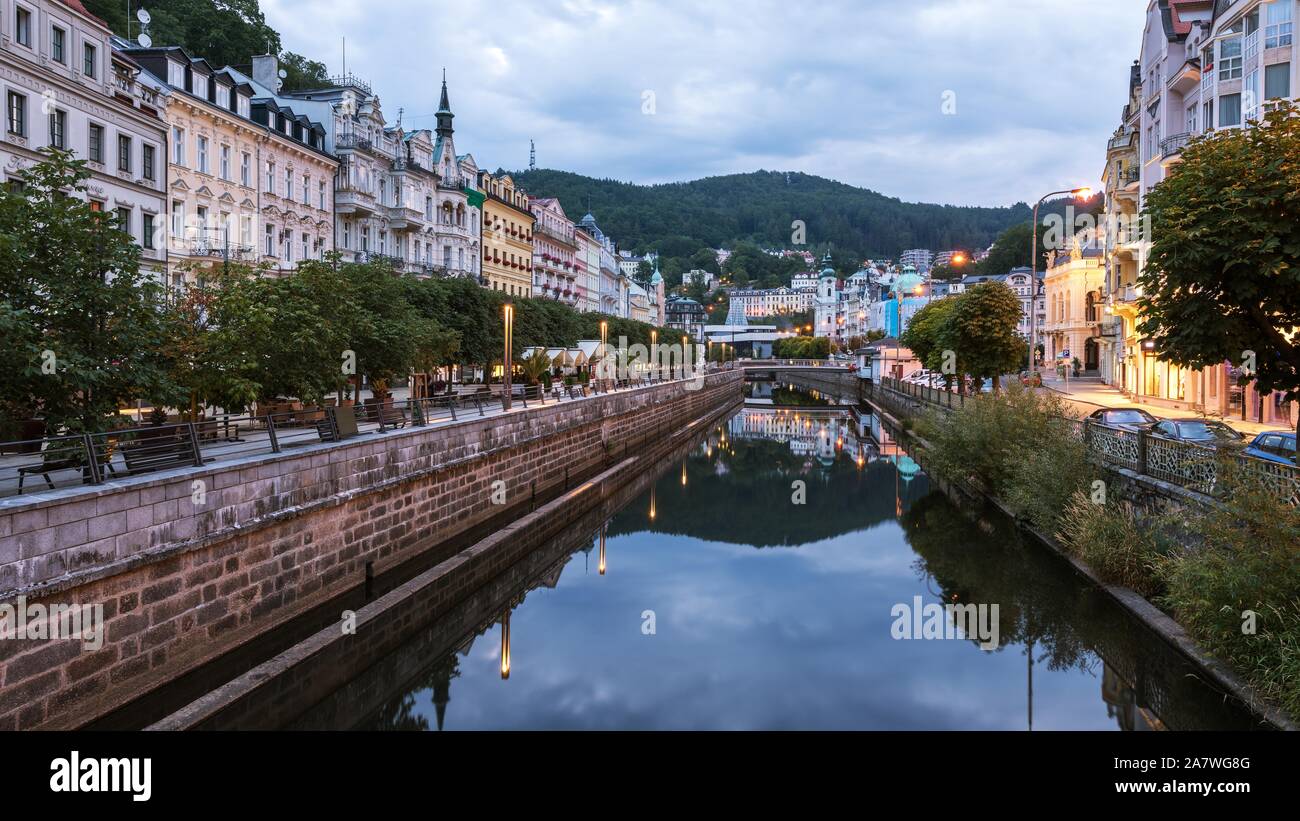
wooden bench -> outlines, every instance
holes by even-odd
[[[177,435],[146,437],[123,443],[121,450],[128,474],[132,475],[177,467],[196,466],[201,464],[201,458],[197,452],[195,443],[183,433],[178,432]]]
[[[40,445],[41,462],[18,467],[18,493],[22,494],[25,478],[29,475],[41,475],[50,489],[56,488],[49,474],[65,470],[80,470],[83,475],[83,481],[88,481],[89,474],[85,460],[84,448],[80,442],[67,441],[59,443],[51,442],[47,440]]]

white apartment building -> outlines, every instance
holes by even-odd
[[[417,276],[443,275],[481,277],[480,244],[483,196],[475,186],[478,170],[471,155],[455,154],[453,120],[444,78],[435,131],[404,129],[399,122],[389,127],[379,99],[368,83],[351,74],[331,79],[329,87],[279,95],[326,127],[326,148],[340,159],[334,186],[336,248],[347,261],[380,261]],[[253,80],[264,85],[276,82],[277,60],[270,56],[254,58]]]
[[[84,197],[98,210],[114,212],[119,224],[142,247],[142,269],[165,282],[166,245],[165,234],[167,171],[165,107],[168,93],[141,74],[139,65],[113,48],[108,25],[87,12],[79,0],[0,0],[0,91],[5,103],[5,126],[0,144],[0,162],[6,181],[15,182],[21,172],[41,159],[40,148],[61,148],[86,161],[91,174]]]
[[[900,256],[900,267],[905,267],[910,266],[922,273],[929,271],[933,263],[933,253],[928,249],[911,249],[903,252]]]
[[[795,314],[812,308],[815,294],[805,291],[796,291],[790,288],[782,287],[773,289],[734,289],[729,294],[731,303],[744,313],[747,318],[756,318]]]
[[[1109,145],[1103,180],[1110,217],[1131,217],[1141,212],[1146,194],[1180,162],[1183,149],[1194,136],[1220,129],[1249,127],[1263,117],[1274,99],[1294,99],[1299,76],[1294,25],[1300,5],[1296,0],[1149,0],[1140,56],[1134,68],[1123,119]],[[1181,369],[1157,358],[1137,332],[1138,273],[1145,264],[1147,243],[1132,219],[1117,219],[1108,226],[1105,261],[1107,313],[1105,336],[1102,373],[1115,385],[1143,401],[1283,424],[1294,410],[1236,385],[1235,362],[1195,371]]]

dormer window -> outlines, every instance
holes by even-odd
[[[185,83],[185,67],[180,63],[168,61],[168,84],[177,88],[183,88]]]
[[[238,112],[240,116],[247,118],[250,116],[250,100],[247,96],[241,95],[237,95],[237,100]]]
[[[191,90],[194,95],[204,99],[208,99],[208,81],[206,77],[194,71],[192,78],[192,88]]]

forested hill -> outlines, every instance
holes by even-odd
[[[588,202],[602,230],[615,238],[623,249],[644,250],[667,239],[681,237],[715,248],[746,241],[769,247],[791,247],[791,222],[802,219],[806,226],[806,242],[809,248],[822,249],[829,243],[837,250],[872,258],[895,258],[905,249],[987,248],[1007,226],[1030,219],[1029,208],[1023,204],[1005,208],[965,207],[912,203],[809,174],[764,171],[706,178],[688,182],[645,186],[547,169],[511,173],[515,180],[534,196],[558,197],[567,214],[575,221],[588,211]]]

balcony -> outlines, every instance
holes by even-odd
[[[1183,150],[1191,140],[1194,135],[1190,133],[1182,133],[1165,138],[1161,143],[1161,152],[1162,160],[1172,160],[1180,157]]]
[[[374,195],[359,189],[350,187],[336,189],[335,196],[335,209],[338,214],[363,216],[375,213],[376,209],[376,201]]]
[[[1196,89],[1201,80],[1201,73],[1200,62],[1198,58],[1191,58],[1184,62],[1180,68],[1172,75],[1168,82],[1170,90],[1183,96],[1188,92]]]
[[[422,211],[404,206],[383,206],[390,221],[390,229],[397,230],[418,229],[424,226],[424,216]]]
[[[370,139],[362,135],[354,133],[347,133],[336,136],[335,144],[336,149],[358,149],[369,150],[373,147]]]
[[[534,232],[551,238],[558,242],[571,246],[575,245],[576,239],[574,231],[562,232],[541,223],[537,223],[534,227]]]
[[[376,252],[364,251],[358,255],[358,260],[363,263],[374,263],[384,265],[396,269],[401,269],[405,267],[406,263],[402,258]]]
[[[1121,150],[1134,147],[1138,131],[1134,129],[1123,129],[1121,132],[1112,137],[1108,143],[1108,151]]]

